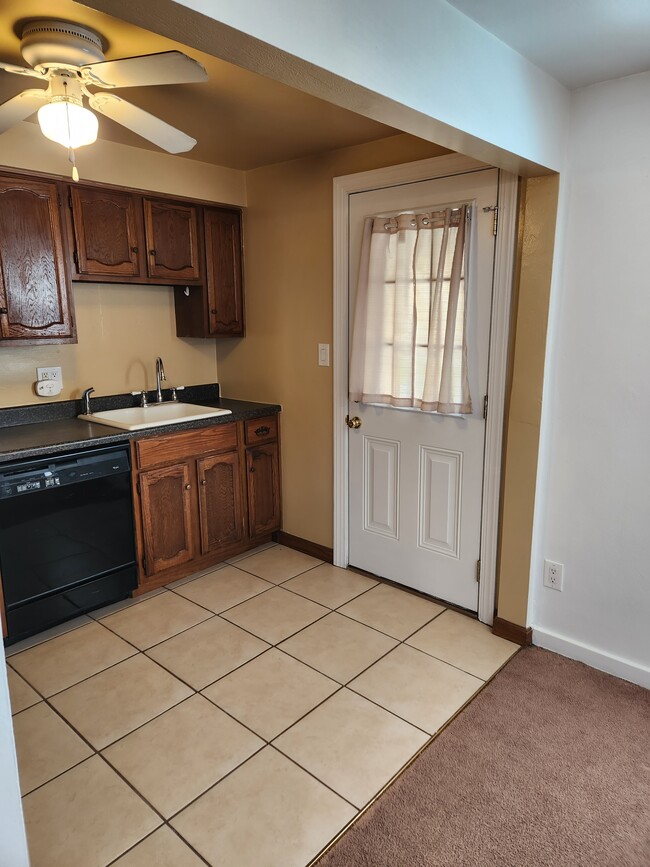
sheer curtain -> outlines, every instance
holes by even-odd
[[[351,352],[350,397],[353,401],[416,408],[422,411],[444,413],[471,413],[471,404],[467,368],[466,327],[465,251],[467,204],[460,207],[424,213],[405,213],[391,218],[367,217],[364,227]]]

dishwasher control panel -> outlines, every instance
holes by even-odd
[[[41,492],[108,476],[129,472],[130,466],[128,451],[111,449],[109,452],[88,454],[80,453],[74,456],[66,456],[59,460],[51,460],[43,465],[25,464],[0,467],[0,500],[26,494]]]

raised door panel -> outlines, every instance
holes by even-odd
[[[74,338],[75,332],[69,294],[69,286],[64,259],[58,191],[56,184],[19,178],[0,177],[0,335],[2,339],[27,341],[43,339],[69,341]]]
[[[137,277],[143,275],[143,242],[141,207],[141,199],[129,193],[103,189],[71,187],[70,194],[76,250],[76,268],[80,275],[103,277]]]
[[[144,472],[139,476],[145,559],[145,573],[150,576],[192,560],[194,553],[191,508],[191,476],[188,464],[181,464]]]
[[[149,199],[144,199],[145,226],[147,239],[147,260],[149,277],[179,282],[198,281],[201,275],[200,260],[198,211],[195,206]]]
[[[232,336],[242,336],[244,332],[244,322],[242,278],[241,231],[241,216],[239,212],[209,208],[204,211],[208,300],[209,334]]]
[[[252,537],[264,535],[279,529],[281,525],[280,496],[279,456],[277,443],[271,443],[266,445],[248,449],[247,454],[249,522],[249,532]]]
[[[237,451],[216,456],[200,459],[197,463],[199,486],[199,499],[202,554],[208,554],[243,540],[244,536],[244,519],[242,503],[239,456]]]

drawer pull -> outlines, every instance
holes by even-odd
[[[271,429],[267,426],[260,426],[255,430],[255,434],[260,437],[268,435]]]
[[[184,489],[188,491],[191,490],[191,484],[186,484]]]
[[[201,486],[205,486],[207,485],[207,481],[205,479],[201,480]]]

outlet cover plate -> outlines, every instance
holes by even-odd
[[[37,367],[37,381],[57,381],[58,383],[62,383],[62,368],[59,366],[55,367]]]
[[[544,573],[543,582],[546,587],[559,591],[563,591],[563,565],[554,561],[546,560],[544,562]]]

